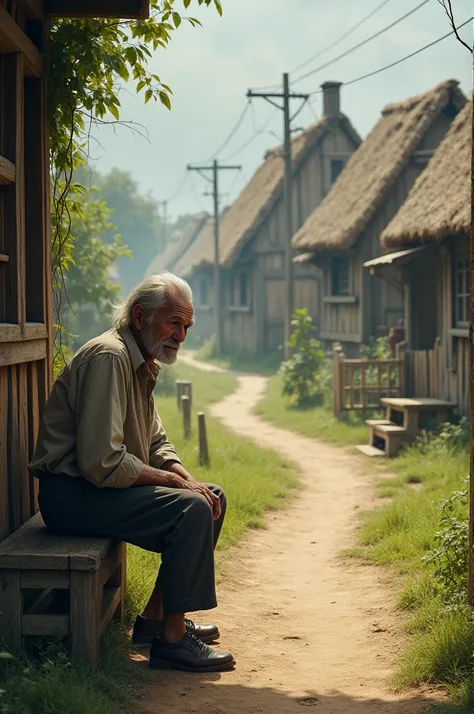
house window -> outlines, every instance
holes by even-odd
[[[455,305],[456,325],[458,327],[469,327],[469,287],[470,273],[469,260],[461,260],[456,263]]]
[[[332,159],[331,162],[331,167],[330,171],[331,179],[331,185],[335,182],[339,175],[342,171],[345,165],[343,160],[337,159]]]
[[[208,306],[209,304],[208,287],[208,283],[206,279],[202,279],[200,283],[200,305],[203,306]]]
[[[246,272],[243,271],[231,277],[231,307],[248,307],[249,303],[249,295],[248,276]]]
[[[331,263],[331,295],[336,296],[349,296],[349,259],[346,257],[333,257]]]

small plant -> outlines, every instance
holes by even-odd
[[[368,345],[361,345],[360,350],[361,357],[368,359],[390,359],[392,356],[392,352],[387,337],[381,337],[376,339],[372,338]]]
[[[443,598],[450,607],[466,607],[467,599],[468,550],[469,530],[467,513],[468,495],[467,489],[455,491],[447,498],[443,500],[440,507],[441,515],[438,531],[435,536],[435,547],[432,553],[424,557],[423,561],[434,566],[434,576]]]
[[[216,349],[217,345],[216,335],[212,333],[212,336],[205,340],[202,345],[198,351],[197,355],[200,360],[210,360],[214,359],[217,355]]]
[[[287,346],[296,351],[291,358],[281,364],[279,372],[282,378],[282,391],[283,395],[294,399],[299,407],[320,404],[324,401],[324,394],[327,382],[326,358],[319,341],[313,337],[314,329],[312,319],[307,313],[307,307],[294,311],[292,323],[293,330]]]
[[[413,448],[424,454],[436,452],[440,454],[444,454],[458,450],[468,449],[469,443],[469,421],[463,416],[458,423],[447,422],[441,425],[440,429],[436,432],[432,432],[424,431],[417,439]]]

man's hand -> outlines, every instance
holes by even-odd
[[[206,499],[210,507],[215,521],[221,516],[221,505],[219,497],[203,484],[194,480],[189,480],[179,475],[171,474],[169,477],[169,487],[178,489],[189,490],[202,494]]]

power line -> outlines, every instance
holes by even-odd
[[[239,154],[249,146],[259,135],[263,134],[277,113],[276,109],[267,120],[261,127],[257,128],[255,132],[237,149],[229,155],[225,156],[223,160],[227,161]]]
[[[251,101],[249,100],[245,105],[243,110],[239,116],[237,121],[227,137],[209,159],[210,160],[214,159],[227,146],[238,131],[243,122],[248,111],[250,107]]]
[[[396,66],[428,49],[454,34],[454,30],[453,30],[434,41],[398,60],[385,66],[361,76],[347,82],[342,83],[342,86],[349,86],[363,80],[373,76],[393,67]],[[461,29],[472,21],[474,17],[470,17],[467,21],[457,26],[457,30]],[[312,96],[322,93],[322,90],[317,90],[311,93]]]
[[[176,199],[181,192],[185,185],[189,179],[189,173],[185,172],[184,176],[183,176],[174,192],[166,199],[168,203],[169,203]]]
[[[337,39],[319,51],[310,58],[290,71],[290,75],[299,71],[337,45],[352,34],[376,14],[380,10],[392,0],[385,0],[375,8],[375,9]]]
[[[413,14],[432,0],[423,0],[421,3],[407,13],[388,25],[359,43],[353,46],[333,59],[302,75],[293,80],[293,83],[302,81],[303,80],[326,68],[359,49],[388,31]]]

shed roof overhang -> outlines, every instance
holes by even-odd
[[[114,17],[128,19],[144,19],[149,17],[150,4],[150,0],[44,0],[44,14],[57,17],[76,17],[80,18],[93,17]]]
[[[392,266],[401,267],[408,263],[420,252],[425,250],[429,247],[424,245],[383,255],[375,259],[373,259],[364,263],[364,267],[368,268],[371,275],[375,275],[380,270],[388,269]]]

